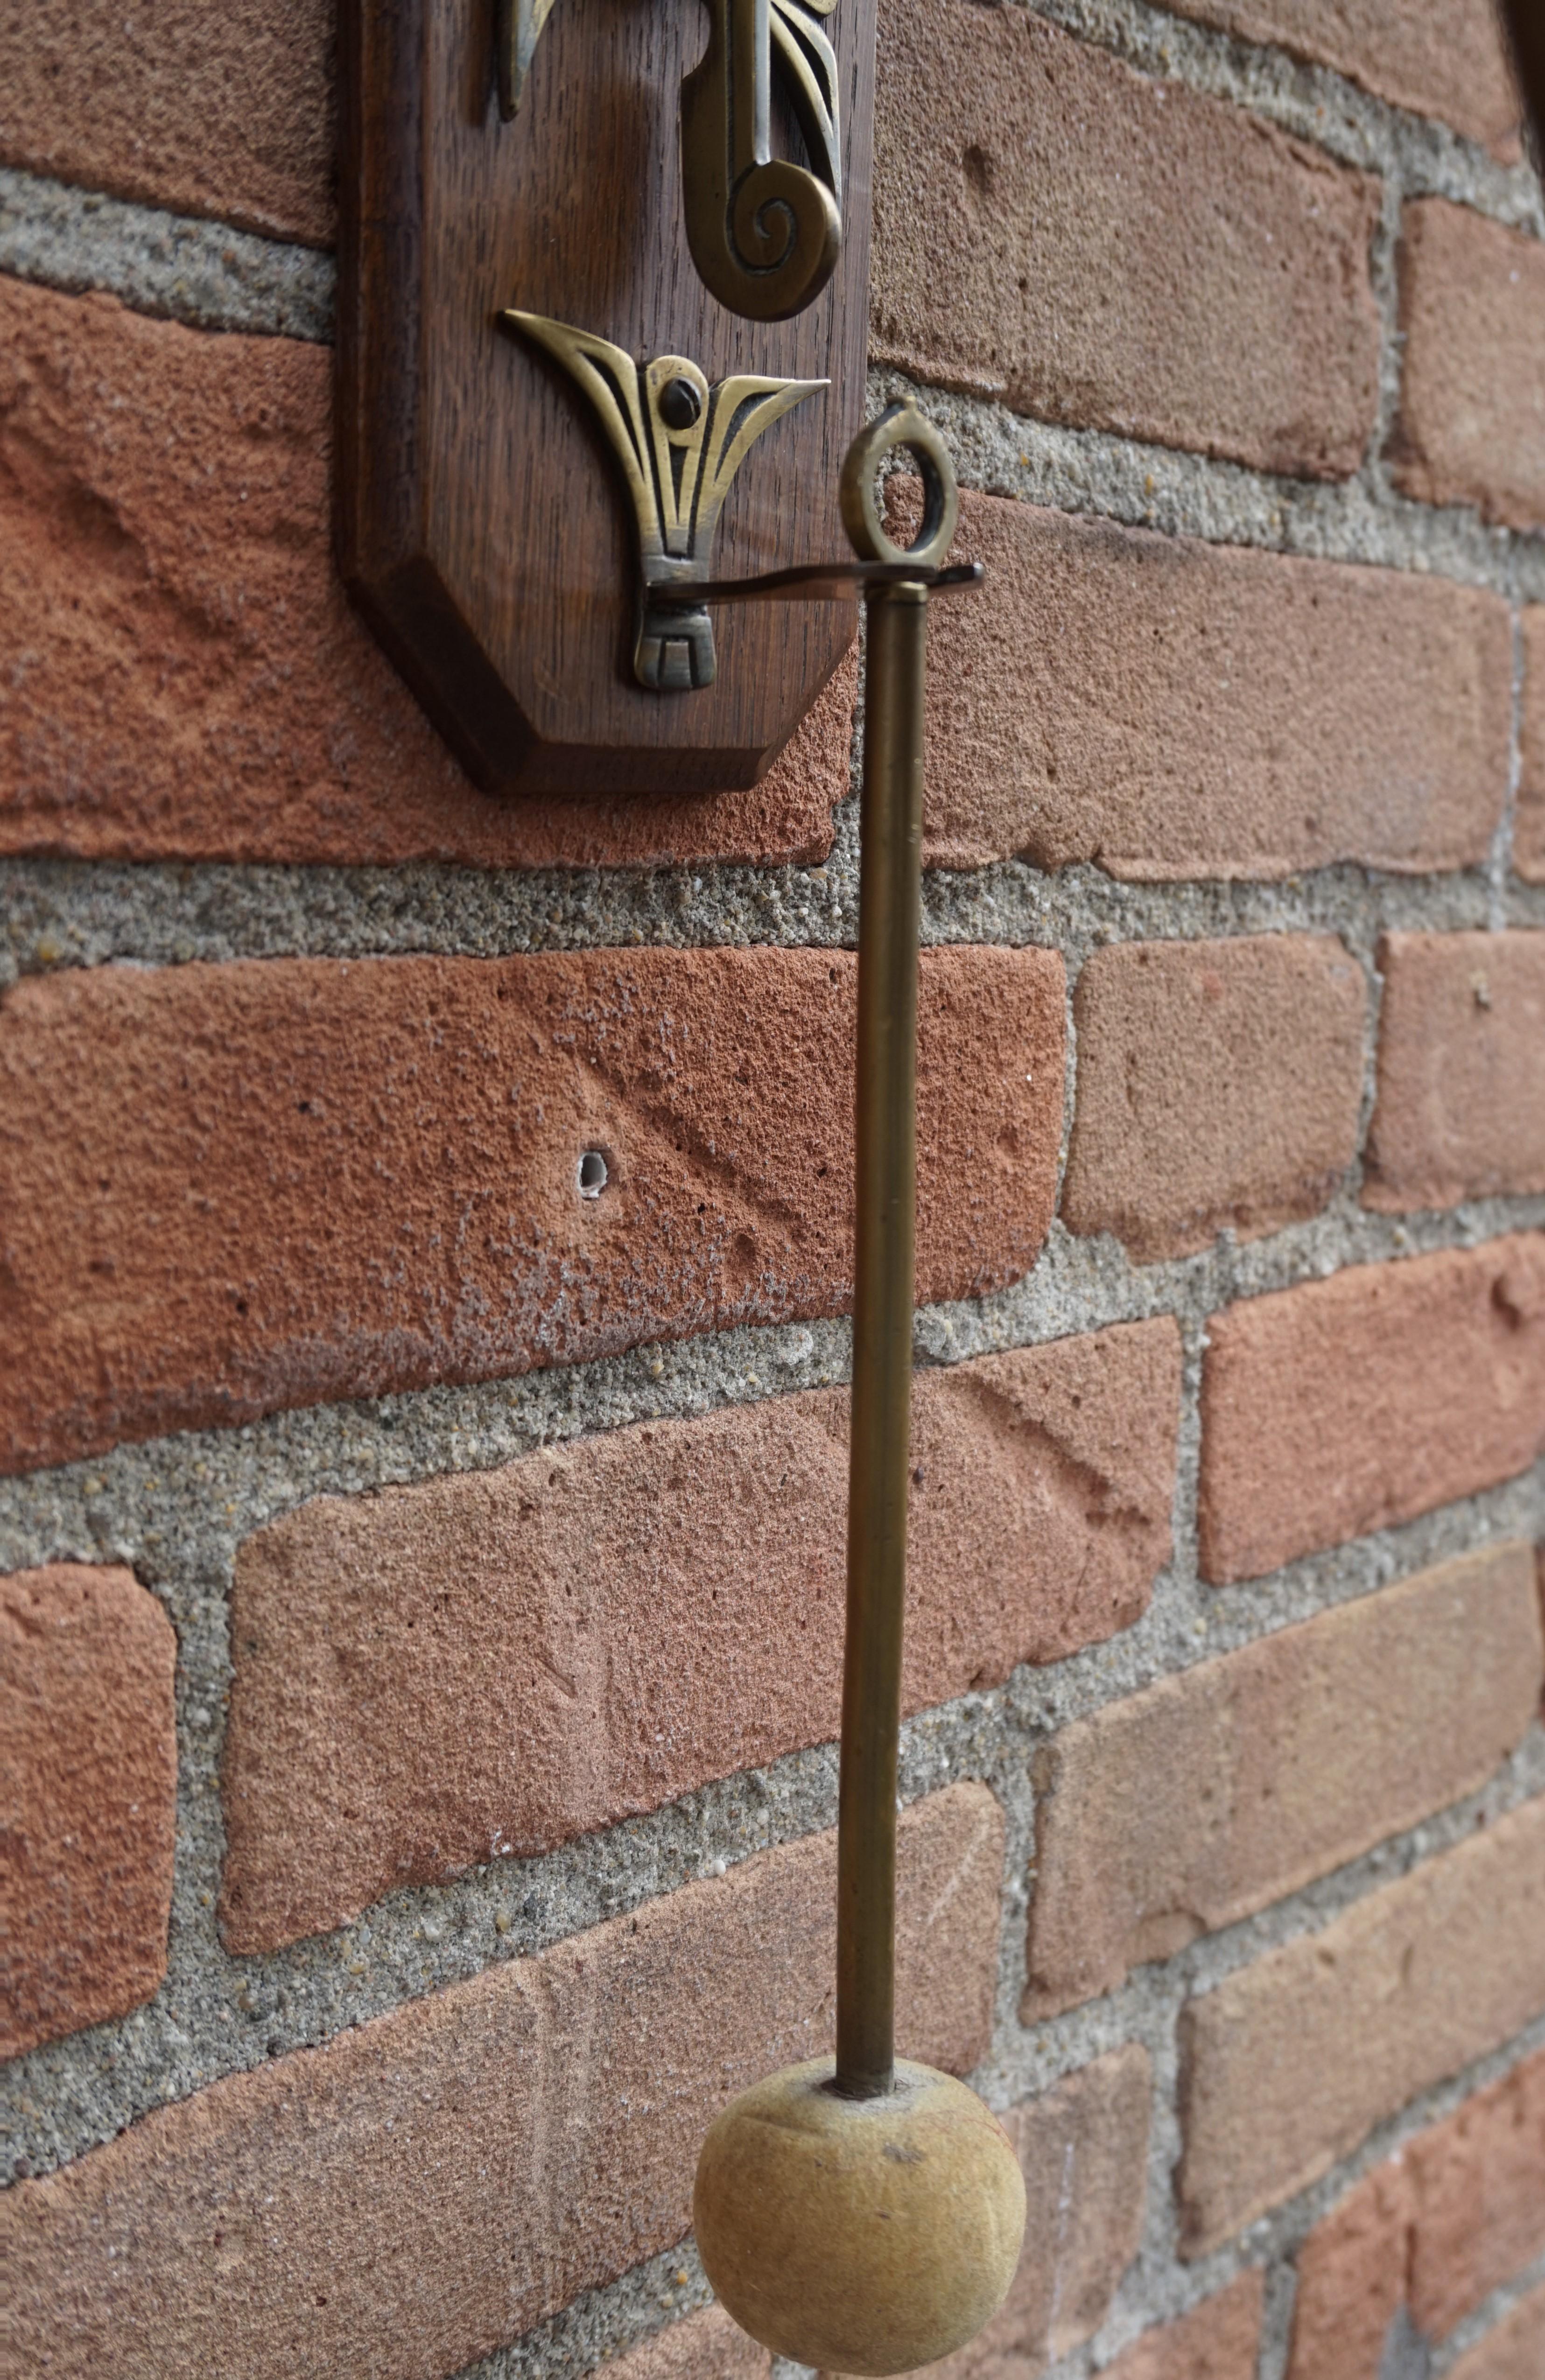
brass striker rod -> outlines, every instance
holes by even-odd
[[[927,587],[906,581],[870,593],[868,610],[856,1080],[856,1262],[845,1635],[839,1812],[836,2089],[850,2096],[878,2096],[894,2087],[896,1791],[907,1509],[909,1421],[915,1265],[917,1013]]]

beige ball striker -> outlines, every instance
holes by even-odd
[[[856,1269],[845,1637],[839,1804],[836,2055],[783,2070],[738,2096],[710,2128],[698,2166],[693,2211],[700,2254],[717,2297],[742,2328],[776,2353],[831,2373],[878,2376],[913,2370],[964,2346],[1001,2305],[1017,2265],[1025,2222],[1024,2180],[1002,2125],[961,2082],[894,2057],[895,1823],[914,1284],[916,1052],[926,618],[929,591],[976,583],[980,574],[941,568],[955,529],[957,498],[948,455],[936,431],[910,407],[896,407],[854,442],[841,477],[843,519],[858,555],[868,613],[857,1051]],[[878,465],[895,447],[908,448],[922,467],[925,512],[916,544],[903,551],[884,532],[874,491]]]

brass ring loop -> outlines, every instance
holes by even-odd
[[[927,567],[942,564],[953,540],[958,517],[958,491],[948,450],[938,430],[911,404],[895,404],[859,434],[848,449],[840,475],[839,498],[843,520],[852,546],[862,560],[897,565],[911,561]],[[903,446],[917,455],[924,488],[923,518],[918,537],[910,546],[899,546],[883,528],[875,484],[878,468],[886,455]]]

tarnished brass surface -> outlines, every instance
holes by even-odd
[[[836,264],[842,241],[839,103],[836,60],[821,24],[836,0],[709,0],[712,26],[705,57],[682,84],[683,212],[689,250],[704,285],[730,310],[751,320],[775,321],[797,314],[820,295]],[[771,122],[773,79],[780,84],[801,131],[813,171],[772,153]]]
[[[707,581],[715,528],[734,476],[758,436],[827,382],[736,374],[712,385],[691,359],[667,355],[640,365],[625,350],[584,330],[510,308],[500,321],[554,356],[589,399],[616,456],[631,499],[639,537],[641,596],[634,666],[639,684],[663,691],[682,691],[712,685],[717,669],[712,624],[700,601],[655,606],[651,590]]]
[[[868,592],[856,1083],[856,1253],[845,1638],[839,1803],[836,2090],[856,2098],[881,2095],[893,2088],[896,1787],[906,1539],[916,1203],[916,1063],[927,584],[903,579]],[[843,519],[864,560],[931,568],[941,563],[955,528],[956,501],[953,470],[940,435],[910,407],[894,407],[853,443],[842,471]],[[925,480],[924,521],[915,548],[901,550],[883,529],[873,485],[880,463],[900,446],[915,453]]]
[[[824,601],[835,597],[865,594],[905,581],[924,585],[933,598],[975,590],[983,583],[984,570],[979,563],[923,569],[913,564],[893,565],[849,560],[793,566],[744,578],[712,579],[694,584],[684,595],[673,596],[667,588],[655,591],[656,603],[733,603],[796,600]]]
[[[947,446],[935,426],[909,404],[895,404],[856,438],[845,459],[839,484],[839,499],[844,525],[860,560],[897,567],[907,564],[930,573],[943,566],[958,522],[958,492]],[[906,548],[895,543],[883,525],[877,475],[882,465],[899,451],[911,454],[918,464],[923,482],[923,516],[916,540]]]

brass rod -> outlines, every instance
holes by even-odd
[[[906,581],[868,594],[856,1085],[856,1252],[845,1637],[839,1803],[836,2090],[852,2096],[879,2096],[894,2086],[896,1787],[906,1568],[916,1205],[916,1059],[927,586]]]

